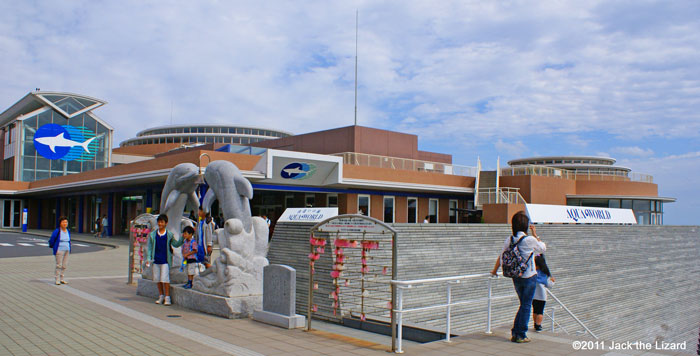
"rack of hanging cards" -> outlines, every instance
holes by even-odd
[[[350,214],[332,217],[317,224],[310,230],[309,249],[309,284],[306,331],[311,330],[312,316],[322,319],[340,321],[391,323],[392,334],[396,332],[395,319],[393,309],[395,302],[395,292],[390,281],[396,278],[396,241],[397,233],[392,227],[376,219],[362,215]],[[396,347],[392,343],[392,351]]]
[[[129,233],[130,238],[129,251],[129,263],[128,284],[133,284],[133,273],[142,273],[143,264],[147,246],[148,234],[152,231],[156,217],[156,216],[148,213],[137,216],[134,220],[130,220]]]

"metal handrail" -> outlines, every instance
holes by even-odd
[[[519,188],[511,187],[498,187],[500,188],[491,187],[489,188],[478,188],[476,194],[480,196],[478,200],[481,207],[484,204],[525,204],[527,203],[520,193]]]
[[[499,169],[501,176],[522,176],[527,175],[544,176],[568,179],[577,180],[623,181],[629,181],[653,183],[653,176],[648,174],[643,173],[619,171],[603,171],[594,169],[588,170],[575,170],[537,165],[524,165],[522,166],[508,167]]]
[[[477,171],[476,167],[456,165],[450,163],[427,161],[404,158],[386,156],[369,154],[352,152],[340,152],[332,155],[343,157],[343,163],[352,165],[403,170],[419,171],[440,173],[442,174],[459,176],[476,177]]]
[[[396,304],[393,304],[392,315],[396,323],[396,332],[392,332],[392,345],[396,345],[395,352],[402,353],[403,317],[404,313],[434,309],[442,308],[446,308],[445,342],[450,342],[451,332],[451,307],[454,306],[472,303],[487,300],[487,320],[486,333],[491,335],[491,320],[492,302],[496,300],[512,298],[518,296],[514,294],[493,297],[492,292],[492,282],[503,275],[499,272],[496,276],[488,273],[443,277],[399,281],[401,280],[391,280],[391,284],[396,290]],[[434,283],[445,283],[446,287],[446,303],[408,309],[403,309],[403,293],[405,289],[410,289],[418,285],[431,284]],[[465,280],[480,278],[488,277],[488,294],[486,298],[482,298],[452,302],[451,285],[460,283]],[[553,294],[547,289],[550,296],[580,325],[594,338],[599,338],[587,327]],[[554,321],[554,313],[551,314],[552,330],[554,330],[554,322],[566,331],[558,322]]]
[[[583,327],[585,331],[589,333],[593,338],[598,339],[598,337],[581,321],[556,297],[549,289],[545,289],[550,296],[555,299],[556,302],[574,319],[579,325]]]

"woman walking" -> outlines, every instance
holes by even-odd
[[[67,266],[68,257],[71,250],[71,242],[70,233],[67,228],[68,226],[68,218],[62,215],[59,219],[59,226],[52,234],[49,240],[49,245],[53,250],[56,262],[55,273],[55,285],[67,284],[64,278],[64,274]]]

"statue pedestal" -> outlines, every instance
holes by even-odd
[[[184,289],[180,286],[175,286],[171,285],[170,294],[173,305],[177,305],[188,309],[232,319],[245,318],[252,316],[254,311],[262,309],[262,295],[257,295],[226,297],[199,292],[191,289]],[[142,279],[138,280],[137,295],[149,297],[154,299],[158,299],[158,293],[157,284],[151,280]]]

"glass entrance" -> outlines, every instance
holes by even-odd
[[[21,227],[22,200],[11,200],[4,200],[2,206],[3,210],[2,217],[2,227],[9,228],[17,228]]]

